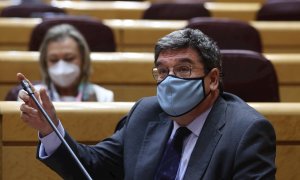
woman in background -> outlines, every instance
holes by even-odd
[[[49,29],[40,47],[40,58],[39,56],[41,70],[43,79],[41,83],[35,84],[35,89],[39,90],[41,87],[45,87],[52,101],[91,101],[108,102],[113,101],[113,92],[95,84],[90,83],[89,79],[91,68],[90,50],[84,38],[73,26],[66,24],[60,24],[62,25],[57,25]],[[7,94],[6,100],[17,100],[17,95],[20,88],[17,91],[13,90]]]

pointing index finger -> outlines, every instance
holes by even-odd
[[[25,77],[26,76],[21,73],[17,73],[17,78],[20,83],[22,80],[26,80],[29,84],[32,91],[35,92],[35,89],[31,82]]]

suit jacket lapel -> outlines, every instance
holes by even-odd
[[[141,149],[139,153],[138,160],[136,165],[136,169],[134,179],[139,179],[143,178],[144,180],[148,179],[150,180],[154,179],[154,175],[157,167],[160,161],[163,151],[168,140],[172,129],[172,120],[169,119],[165,113],[161,113],[159,117],[161,121],[153,121],[149,122],[147,128],[144,139]]]
[[[200,134],[197,141],[194,149],[191,155],[188,166],[185,173],[184,179],[188,180],[201,179],[204,174],[206,170],[212,155],[217,144],[222,135],[220,129],[225,125],[225,120],[226,102],[220,97],[216,102],[214,106],[208,116]]]

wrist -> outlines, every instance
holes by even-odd
[[[53,131],[53,130],[51,127],[50,129],[40,130],[39,131],[40,136],[41,138],[46,136],[52,133]]]
[[[42,137],[44,137],[50,134],[54,131],[50,124],[48,124],[44,129],[40,129],[39,132]],[[59,123],[59,121],[55,121],[54,123],[55,127],[58,127]]]

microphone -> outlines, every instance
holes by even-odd
[[[88,180],[92,180],[91,176],[89,174],[73,151],[60,133],[55,125],[48,114],[41,105],[34,95],[34,93],[30,85],[26,80],[22,80],[21,83],[21,84],[23,88],[33,100],[41,112],[56,134],[71,155],[75,161],[76,163],[84,174],[85,176]]]

